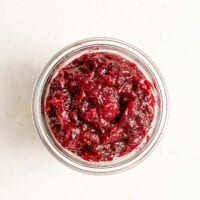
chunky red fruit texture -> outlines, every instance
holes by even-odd
[[[138,147],[147,135],[154,117],[154,112],[155,100],[153,92],[153,84],[150,83],[136,65],[135,63],[129,61],[118,55],[109,53],[98,52],[85,54],[60,69],[51,81],[44,108],[50,125],[51,130],[57,140],[63,147],[88,161],[111,161],[113,158],[125,155]]]

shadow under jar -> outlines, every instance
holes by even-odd
[[[163,79],[158,69],[152,61],[142,51],[135,47],[122,41],[110,38],[90,38],[72,44],[59,51],[48,63],[41,73],[36,83],[32,102],[34,122],[40,137],[45,145],[52,154],[66,165],[76,170],[87,173],[94,174],[109,174],[119,172],[134,166],[144,159],[148,155],[158,142],[162,134],[166,123],[168,112],[168,97],[166,87]]]

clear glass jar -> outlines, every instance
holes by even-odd
[[[38,133],[44,144],[47,148],[55,157],[66,165],[78,171],[93,174],[111,174],[125,170],[134,166],[146,158],[157,144],[160,139],[166,124],[168,113],[168,96],[166,86],[162,76],[153,61],[140,50],[134,46],[119,40],[108,38],[91,38],[76,42],[60,50],[47,64],[39,76],[35,85],[32,104],[33,116],[34,122]],[[145,74],[146,78],[153,82],[155,89],[155,94],[157,101],[155,108],[155,114],[151,129],[149,130],[148,135],[150,139],[148,141],[144,141],[137,149],[121,157],[117,158],[112,161],[100,162],[90,162],[85,160],[63,148],[56,140],[48,127],[47,121],[41,105],[44,105],[46,92],[52,77],[61,63],[67,64],[79,56],[89,52],[108,52],[118,54],[127,59],[136,63],[141,71]]]

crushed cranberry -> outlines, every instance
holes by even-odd
[[[51,81],[45,104],[45,109],[49,122],[51,130],[58,142],[66,149],[89,161],[109,161],[116,157],[124,155],[133,150],[147,137],[147,133],[150,128],[154,115],[155,99],[153,93],[153,84],[150,83],[136,65],[136,64],[125,59],[115,54],[99,52],[85,54],[74,60],[69,64],[60,69]]]

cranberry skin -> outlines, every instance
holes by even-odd
[[[50,125],[51,130],[58,142],[65,148],[86,160],[98,162],[101,161],[111,161],[113,158],[125,155],[138,147],[147,135],[154,117],[155,98],[154,97],[154,85],[146,79],[135,63],[129,61],[115,54],[99,52],[85,54],[74,60],[69,64],[60,69],[51,81],[44,108],[46,114]]]

